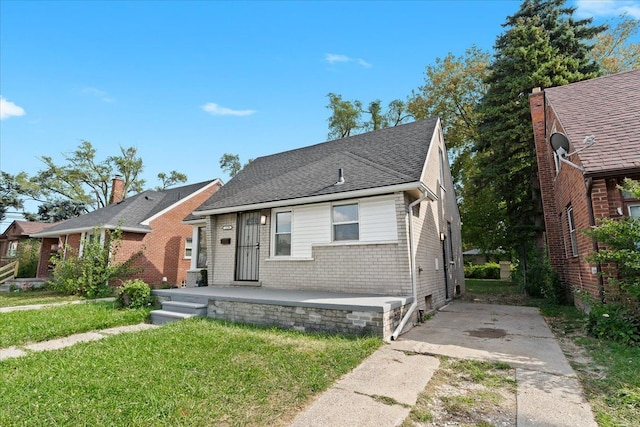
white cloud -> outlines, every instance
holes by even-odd
[[[373,65],[360,58],[352,58],[348,56],[341,54],[336,54],[326,53],[325,56],[326,61],[332,64],[340,62],[355,62],[365,68],[369,68]]]
[[[99,99],[104,102],[111,103],[115,102],[115,100],[108,95],[108,93],[99,89],[91,87],[87,87],[80,90],[81,94],[91,96],[93,96]]]
[[[634,18],[640,19],[640,1],[636,0],[576,0],[577,14],[581,17],[601,17],[618,16],[625,13]]]
[[[0,120],[4,120],[10,117],[15,116],[22,116],[25,114],[25,110],[21,107],[12,102],[11,102],[0,96]]]
[[[254,114],[257,111],[253,110],[233,110],[219,105],[215,103],[208,103],[202,106],[202,108],[204,111],[213,115],[220,115],[227,116],[225,115],[236,116],[246,116]]]

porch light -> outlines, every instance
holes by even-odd
[[[266,223],[267,219],[265,215],[261,215],[260,220],[260,224],[262,225],[266,225]]]
[[[440,240],[443,241],[446,239],[446,234],[444,232],[440,232]]]

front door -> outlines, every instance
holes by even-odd
[[[260,240],[260,211],[247,212],[239,213],[237,221],[237,235],[236,266],[235,277],[237,281],[258,281],[259,252]]]

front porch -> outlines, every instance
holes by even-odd
[[[298,291],[249,287],[209,287],[152,290],[152,294],[163,304],[163,311],[171,311],[173,305],[180,312],[187,302],[203,314],[205,307],[207,317],[237,322],[278,327],[306,332],[317,331],[355,335],[375,335],[387,340],[390,337],[413,301],[412,296],[392,296],[313,291]]]

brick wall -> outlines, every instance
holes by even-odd
[[[388,339],[399,323],[409,306],[407,305],[383,312],[375,311],[360,311],[306,307],[297,307],[278,305],[226,301],[210,300],[208,304],[208,317],[230,321],[277,327],[305,332],[326,332],[360,336],[373,335]]]
[[[558,273],[570,296],[575,289],[585,290],[595,297],[599,297],[600,286],[595,264],[589,263],[587,258],[594,250],[593,240],[581,231],[591,227],[592,223],[590,210],[592,206],[595,219],[610,216],[614,194],[609,188],[605,179],[589,179],[578,169],[566,164],[561,164],[560,172],[556,172],[554,154],[549,142],[549,136],[555,132],[565,133],[561,123],[556,116],[552,107],[545,102],[544,91],[530,95],[530,103],[542,197],[547,241],[551,264]],[[567,211],[568,206],[573,209],[578,255],[574,257],[572,250]],[[576,164],[580,163],[578,156],[574,155],[570,160]]]

